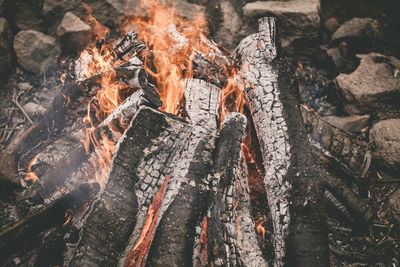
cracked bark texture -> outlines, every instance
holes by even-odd
[[[264,181],[273,222],[275,258],[274,265],[279,266],[287,265],[292,266],[329,266],[329,258],[326,233],[324,210],[321,206],[323,193],[320,179],[324,174],[314,165],[310,152],[309,145],[300,113],[298,99],[294,77],[277,44],[275,18],[266,17],[259,20],[259,32],[242,40],[235,53],[241,68],[239,74],[243,80],[243,85],[244,94],[253,118],[260,145],[265,171]]]
[[[215,190],[208,217],[207,238],[208,259],[211,266],[269,266],[263,257],[257,241],[254,221],[250,214],[249,191],[247,180],[247,171],[241,158],[241,146],[246,128],[247,121],[244,115],[237,113],[229,113],[225,116],[218,142],[212,177]]]
[[[91,145],[87,153],[81,140],[85,138],[85,133],[82,128],[72,132],[70,136],[60,139],[48,146],[39,154],[38,159],[39,167],[35,169],[40,179],[33,184],[20,195],[21,202],[20,209],[20,215],[27,213],[29,208],[40,203],[46,203],[59,197],[61,193],[58,187],[67,192],[88,179],[84,176],[84,172],[90,167],[86,161],[99,157],[96,153],[95,148]],[[161,101],[156,90],[150,85],[145,85],[142,89],[138,90],[130,96],[117,108],[100,124],[96,127],[92,134],[95,136],[98,143],[102,143],[104,136],[116,143],[123,133],[125,128],[127,127],[139,108],[144,105],[156,108],[162,105]],[[32,205],[27,205],[30,201]],[[78,170],[81,166],[82,171]]]

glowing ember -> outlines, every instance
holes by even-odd
[[[263,238],[261,239],[265,240],[265,228],[263,227],[264,221],[263,217],[259,217],[256,222],[256,227],[258,234]]]
[[[39,154],[37,154],[31,161],[28,166],[28,171],[25,177],[24,178],[25,181],[30,181],[34,182],[38,180],[38,175],[34,172],[32,172],[32,166],[36,163],[39,156]]]
[[[133,250],[126,261],[125,266],[144,266],[146,262],[146,257],[151,245],[152,240],[155,233],[158,217],[162,202],[163,198],[170,175],[168,175],[165,180],[154,199],[150,206],[146,217],[146,221],[142,231],[141,235],[135,245]]]
[[[73,211],[71,209],[67,209],[67,210],[64,217],[66,218],[66,221],[61,225],[64,227],[69,224],[72,218]]]

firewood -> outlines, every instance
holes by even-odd
[[[288,64],[282,55],[277,42],[275,19],[271,18],[261,18],[259,22],[259,32],[242,40],[235,52],[241,68],[239,75],[243,78],[244,94],[253,118],[260,145],[265,171],[264,181],[268,198],[268,203],[272,217],[274,234],[273,239],[275,254],[275,266],[282,266],[286,264],[298,266],[329,266],[329,252],[327,242],[324,207],[322,205],[323,193],[321,179],[325,174],[315,164],[310,153],[310,148],[299,108],[298,97],[293,73],[289,69]]]
[[[99,185],[95,183],[93,184],[83,184],[74,190],[60,198],[42,210],[35,213],[19,221],[13,225],[1,230],[0,235],[0,248],[2,252],[0,258],[0,263],[2,263],[10,253],[16,252],[24,247],[25,243],[42,232],[54,226],[61,226],[67,219],[65,216],[67,210],[75,211],[84,204],[92,199],[97,193],[99,189]]]

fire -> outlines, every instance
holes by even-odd
[[[237,79],[238,79],[237,70],[234,68],[230,70],[230,75],[228,72],[228,79],[226,85],[222,88],[222,92],[220,105],[221,107],[220,109],[221,113],[220,115],[222,123],[224,115],[228,112],[237,112],[244,113],[243,111],[244,106],[246,103],[245,98],[244,100],[243,90],[239,87]]]
[[[28,166],[28,171],[25,177],[24,178],[25,181],[30,181],[34,182],[38,180],[38,176],[35,171],[34,173],[32,170],[32,166],[36,164],[37,160],[38,160],[39,154],[37,154],[31,161]]]
[[[264,241],[265,239],[265,228],[263,226],[264,222],[264,218],[263,217],[259,217],[256,222],[256,229],[258,233],[262,238]]]
[[[151,1],[141,1],[141,6],[149,10],[148,18],[128,18],[123,27],[123,31],[126,32],[133,28],[146,43],[152,52],[145,54],[144,62],[144,66],[149,75],[156,80],[159,93],[164,104],[162,110],[176,115],[183,96],[184,87],[180,81],[184,78],[192,78],[193,74],[191,65],[195,50],[199,51],[207,55],[210,49],[204,41],[204,36],[206,29],[206,21],[204,15],[200,14],[194,19],[189,21],[176,16],[173,4],[167,5],[159,5],[156,0]]]
[[[141,235],[135,245],[124,266],[145,266],[147,253],[150,248],[153,237],[155,233],[158,217],[166,187],[170,177],[170,175],[168,175],[165,180],[149,207],[144,227],[143,227]]]

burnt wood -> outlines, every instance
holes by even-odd
[[[325,174],[313,161],[310,151],[310,147],[300,111],[294,75],[285,59],[277,42],[275,19],[268,17],[259,19],[259,32],[242,40],[235,52],[241,69],[239,74],[243,80],[243,87],[245,98],[251,112],[260,146],[265,172],[264,181],[268,198],[268,202],[272,217],[274,234],[275,266],[329,266],[329,253],[327,239],[325,210],[323,205],[323,191],[322,178]]]

